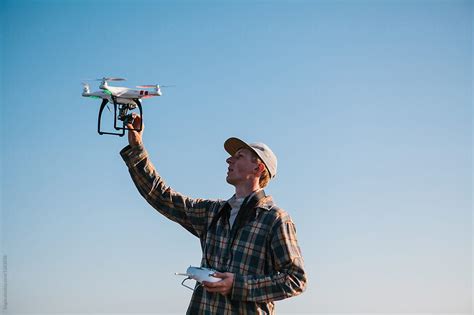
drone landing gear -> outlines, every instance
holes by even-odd
[[[103,111],[109,100],[104,99],[100,107],[98,119],[98,131],[99,135],[117,135],[121,137],[125,135],[125,130],[134,130],[140,132],[143,128],[143,120],[141,120],[140,128],[136,129],[127,127],[127,123],[128,124],[133,122],[133,116],[128,112],[138,107],[140,117],[143,117],[142,112],[142,107],[138,98],[133,100],[135,104],[120,104],[116,102],[116,98],[112,97],[114,108],[114,130],[121,130],[121,132],[112,132],[102,131],[101,126],[101,120]],[[122,127],[117,126],[117,120],[122,121]]]

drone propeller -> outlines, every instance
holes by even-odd
[[[135,86],[138,88],[156,88],[158,86],[161,88],[162,87],[175,87],[175,85],[139,85],[141,86]]]
[[[123,78],[109,77],[102,77],[104,78],[96,79],[86,79],[83,81],[123,81],[127,80]]]
[[[105,77],[101,79],[95,79],[98,81],[124,81],[127,79],[121,78],[109,77]]]

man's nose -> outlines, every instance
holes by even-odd
[[[232,157],[230,157],[226,159],[226,162],[229,164],[233,163],[232,162]]]

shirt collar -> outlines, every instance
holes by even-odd
[[[265,196],[257,205],[258,208],[265,210],[271,210],[274,206],[273,198],[270,196]],[[237,199],[235,193],[231,198],[227,200],[227,202],[231,207],[232,209],[238,202],[238,207],[240,207],[245,199],[247,197],[239,198]],[[250,198],[259,191],[263,189],[264,188],[260,188],[250,194]]]
[[[261,188],[252,192],[252,193],[245,197],[240,198],[236,198],[236,197],[235,193],[230,199],[226,200],[232,205],[232,203],[241,203],[248,197],[249,199],[254,195],[261,190],[263,189]]]

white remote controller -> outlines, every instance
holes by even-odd
[[[203,267],[197,267],[189,266],[185,274],[181,273],[174,273],[177,275],[181,275],[186,276],[191,279],[195,280],[200,283],[204,281],[211,282],[217,282],[222,280],[221,278],[213,277],[212,275],[216,272],[215,270]]]

